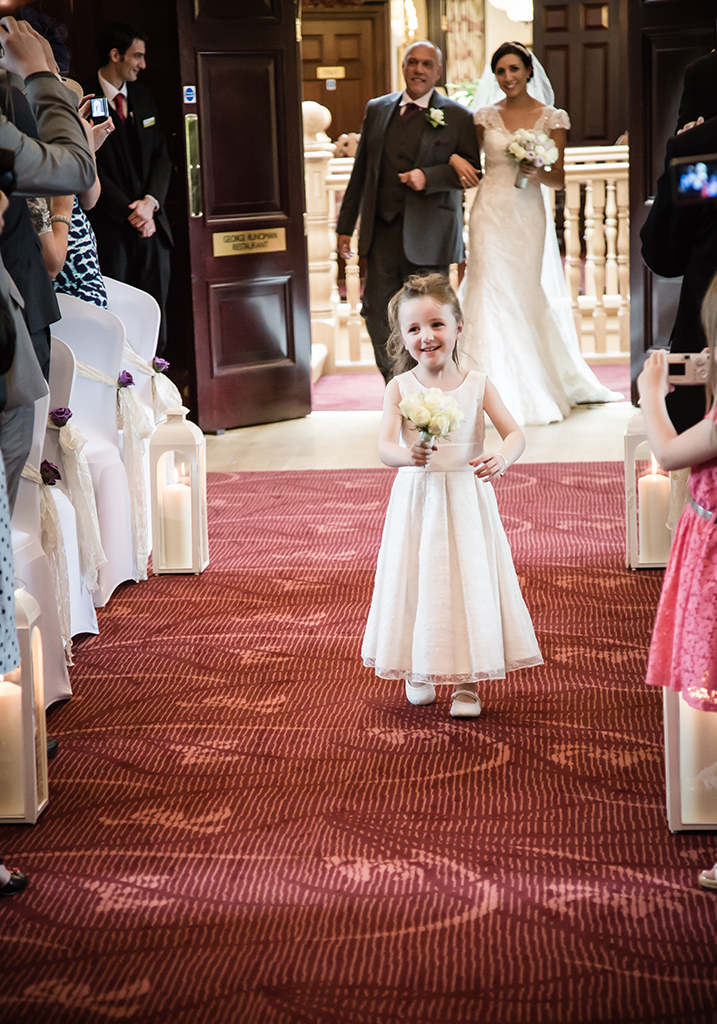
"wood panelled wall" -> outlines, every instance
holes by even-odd
[[[561,1],[534,0],[534,51],[544,66],[555,91],[556,105],[568,111],[572,124],[568,143],[573,146],[614,144],[627,127],[626,6],[623,0],[606,0],[600,3],[589,0],[565,0]]]

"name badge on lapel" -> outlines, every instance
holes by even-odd
[[[156,121],[154,116],[147,118],[143,119],[142,124],[144,128],[147,128],[155,125]]]

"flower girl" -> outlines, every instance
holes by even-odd
[[[464,322],[459,303],[446,277],[434,274],[410,277],[388,306],[392,332],[388,347],[397,373],[386,388],[378,451],[383,464],[399,468],[391,493],[378,560],[372,601],[362,648],[363,661],[382,678],[404,680],[408,702],[420,706],[434,702],[436,684],[453,686],[451,716],[476,718],[482,711],[476,683],[505,677],[506,672],[542,663],[530,617],[522,597],[491,485],[486,487],[524,452],[525,437],[485,374],[459,370],[457,343]],[[504,441],[498,453],[484,454],[484,409]],[[433,438],[450,433],[443,441]]]

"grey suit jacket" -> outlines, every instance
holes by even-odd
[[[77,109],[77,97],[52,74],[43,72],[30,76],[26,81],[27,96],[36,120],[41,142],[22,133],[4,117],[0,115],[0,147],[12,150],[15,155],[15,170],[19,181],[15,194],[27,196],[47,196],[72,194],[87,190],[95,181],[94,161]],[[12,312],[17,334],[15,358],[9,371],[0,381],[0,408],[13,409],[30,403],[47,393],[47,387],[34,353],[23,315],[23,301],[0,259],[0,294]]]
[[[458,153],[479,169],[480,157],[475,126],[466,108],[434,91],[428,106],[442,109],[446,125],[433,127],[425,117],[416,167],[422,170],[426,178],[426,190],[417,192],[407,186],[404,216],[404,252],[409,261],[418,265],[442,265],[459,261],[464,255],[463,236],[462,185],[448,162],[453,153]],[[367,105],[351,177],[342,202],[336,230],[338,234],[351,235],[360,213],[359,254],[366,257],[370,250],[377,204],[380,168],[386,128],[404,93],[397,92],[370,100]]]

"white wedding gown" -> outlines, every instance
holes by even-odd
[[[524,190],[514,187],[518,165],[505,151],[511,133],[507,130],[497,107],[483,107],[475,112],[474,121],[484,127],[485,172],[471,211],[468,264],[459,292],[465,323],[460,345],[466,367],[486,372],[518,424],[544,424],[568,417],[571,407],[583,403],[616,401],[623,397],[602,385],[582,358],[563,280],[561,295],[551,304],[545,291],[545,273],[559,265],[557,241],[552,223],[547,234],[545,204],[540,187],[529,181]],[[557,128],[570,128],[566,112],[546,105],[533,127],[548,134]]]

